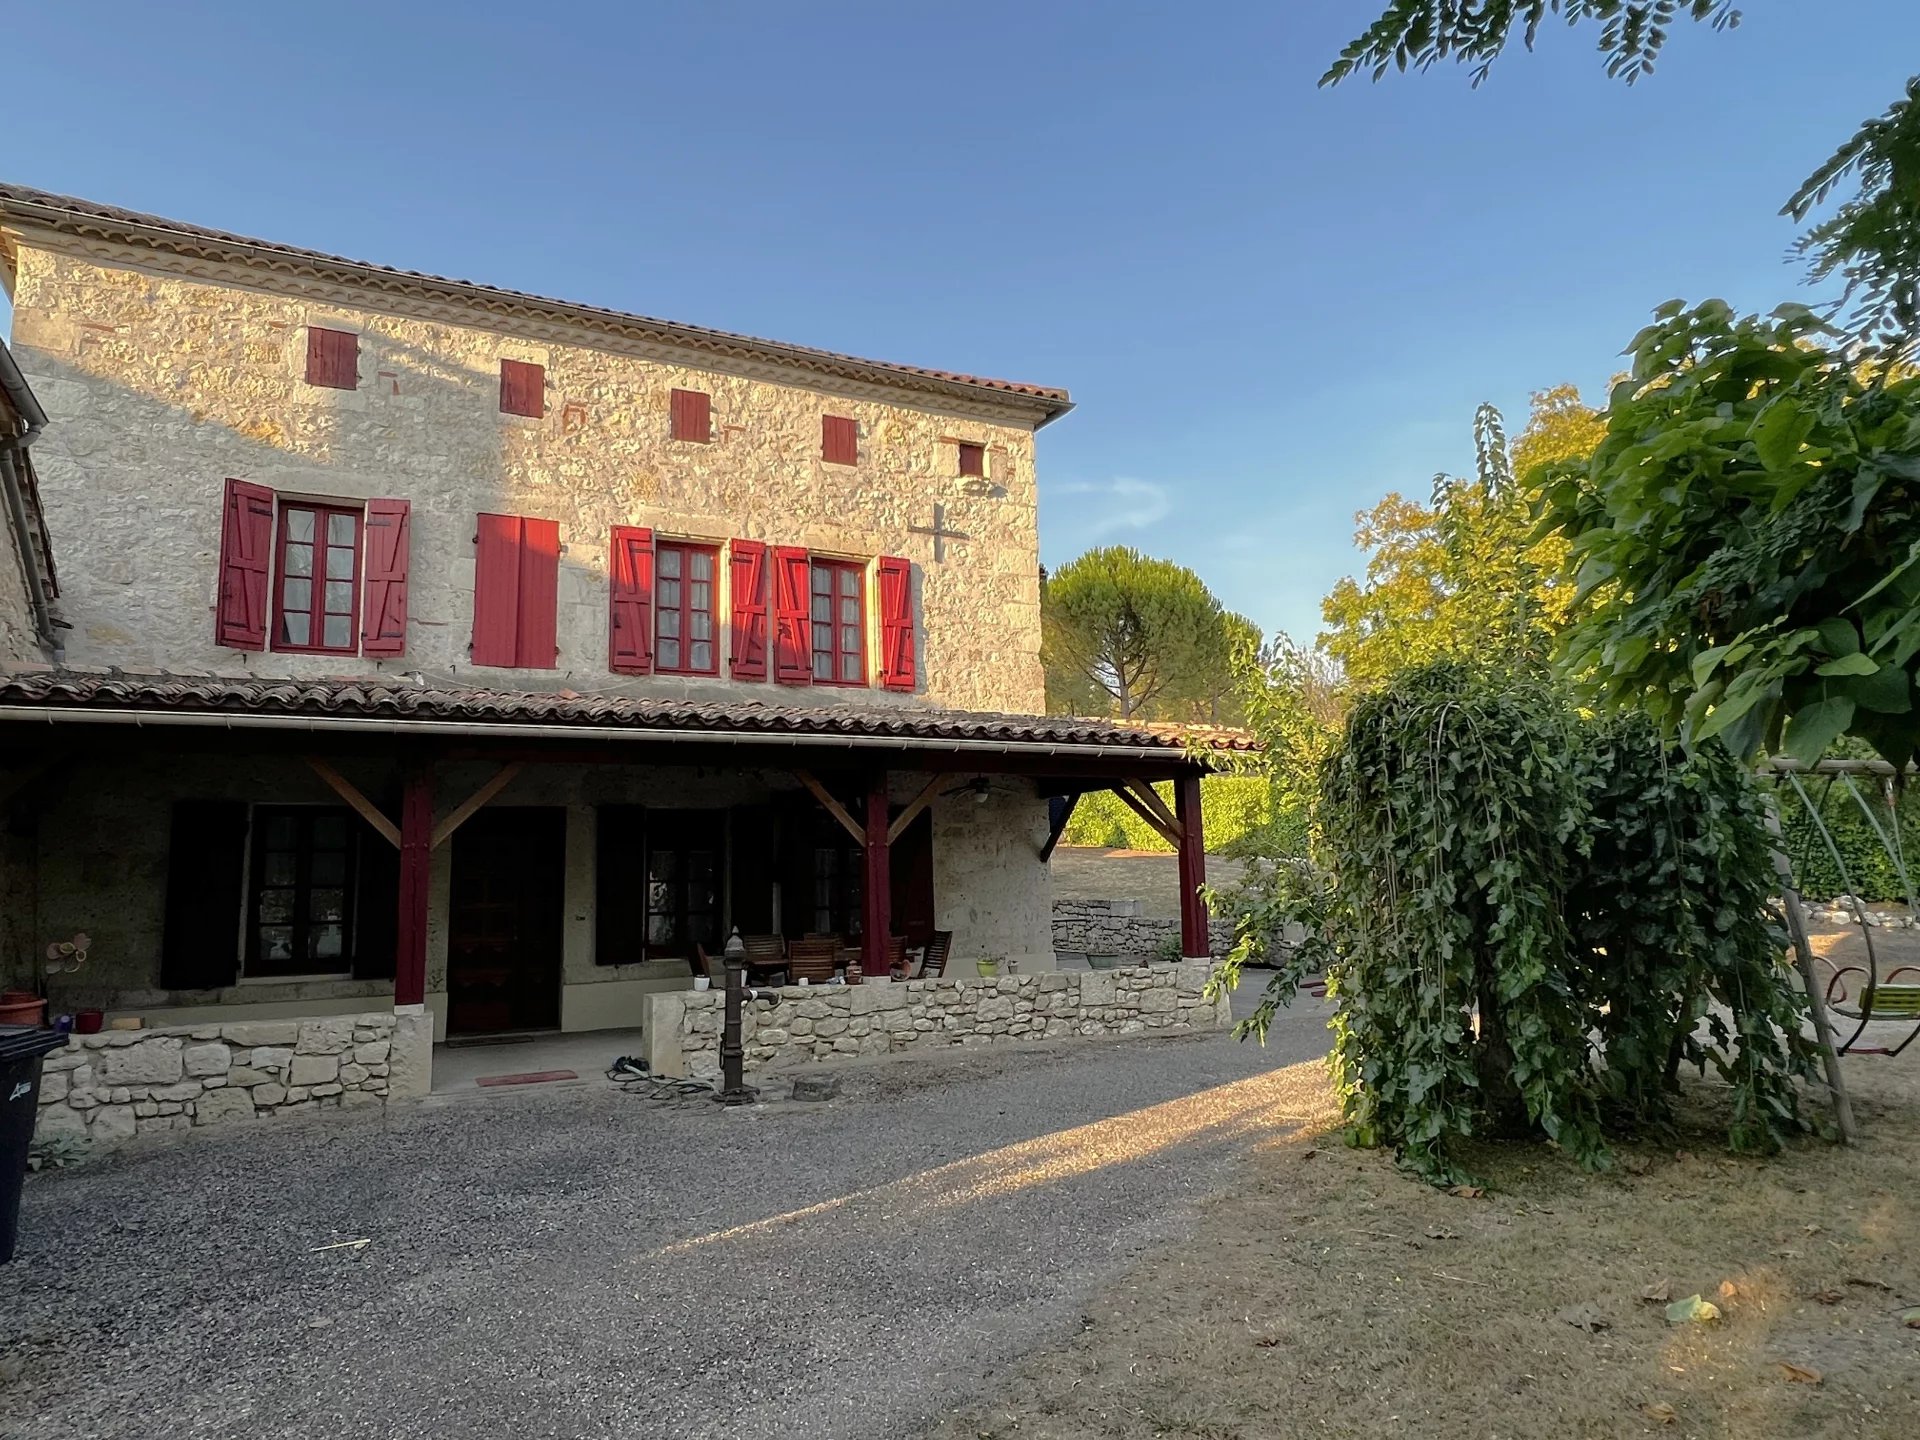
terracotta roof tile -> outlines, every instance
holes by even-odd
[[[297,680],[86,673],[48,670],[0,675],[0,720],[11,707],[33,706],[80,710],[117,709],[213,714],[223,713],[399,721],[443,721],[510,726],[532,724],[578,727],[583,731],[692,731],[766,735],[995,742],[1040,749],[1050,746],[1101,746],[1183,752],[1190,734],[1200,749],[1249,753],[1258,747],[1246,733],[1207,726],[1184,732],[1177,727],[1126,725],[1112,720],[880,706],[789,706],[753,701],[708,702],[555,692],[510,692],[418,685],[395,680]]]
[[[362,280],[379,279],[462,293],[481,302],[493,301],[561,314],[613,328],[640,329],[699,348],[724,353],[752,353],[831,373],[864,373],[867,378],[931,383],[917,388],[949,387],[990,392],[1044,402],[1046,422],[1073,408],[1065,389],[875,360],[521,292],[475,282],[367,262],[261,239],[0,181],[0,215],[69,231],[86,226],[137,231],[144,244],[191,253],[214,249],[235,252],[242,260],[261,253],[323,269],[353,271]]]

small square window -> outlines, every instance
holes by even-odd
[[[831,415],[822,418],[822,457],[825,464],[856,465],[858,461],[858,429],[856,421],[851,418]]]
[[[986,472],[986,448],[983,443],[967,442],[958,442],[959,474],[963,477],[984,477]]]
[[[707,393],[676,388],[671,392],[670,409],[670,436],[673,440],[706,443],[712,440],[711,417],[711,398]]]
[[[544,366],[536,363],[502,359],[501,363],[499,408],[502,413],[541,419],[544,415]]]
[[[308,342],[305,378],[308,384],[320,387],[353,390],[357,388],[358,353],[358,334],[316,327],[308,327]]]

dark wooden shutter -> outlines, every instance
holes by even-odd
[[[858,426],[852,418],[828,415],[822,419],[822,458],[828,464],[856,465],[858,458]]]
[[[559,546],[557,521],[524,517],[520,559],[518,633],[516,650],[517,664],[522,668],[554,668],[557,664],[557,590]]]
[[[983,443],[965,442],[958,442],[960,476],[981,477],[985,475],[985,447]]]
[[[355,979],[390,979],[396,972],[399,908],[399,850],[360,819],[357,826],[359,870],[353,910],[355,928],[351,969]],[[401,806],[400,786],[388,785],[381,808],[389,817],[399,817]]]
[[[596,808],[595,964],[604,965],[635,963],[645,958],[647,883],[645,867],[645,810],[634,805],[603,805]]]
[[[904,558],[883,556],[878,561],[880,640],[880,677],[883,686],[891,690],[912,691],[916,684],[916,662],[910,561]]]
[[[358,334],[309,326],[306,377],[308,383],[316,386],[353,390],[357,388]]]
[[[891,914],[894,932],[903,936],[910,945],[924,944],[937,924],[933,864],[933,835],[932,816],[929,810],[920,812],[891,846],[890,863]]]
[[[652,529],[644,527],[614,526],[611,533],[609,663],[613,672],[648,675],[653,668],[653,618],[654,558]]]
[[[218,592],[216,639],[220,645],[256,652],[265,648],[267,631],[268,563],[273,539],[274,491],[239,479],[228,479],[224,496]]]
[[[504,413],[540,419],[544,414],[544,368],[541,364],[502,359],[500,379],[500,411]]]
[[[775,646],[775,678],[781,684],[806,685],[811,683],[812,647],[811,631],[810,556],[805,548],[781,546],[773,550],[773,579]]]
[[[477,518],[474,594],[474,626],[470,660],[477,665],[512,667],[517,663],[517,637],[519,632],[521,517],[481,513]]]
[[[377,658],[403,655],[407,631],[409,554],[410,550],[410,504],[403,499],[373,499],[368,502],[365,519],[365,591],[362,612],[362,654]]]
[[[671,392],[670,409],[670,435],[675,440],[706,442],[711,441],[711,422],[710,397],[707,393],[689,390],[675,389]]]
[[[767,546],[762,542],[735,538],[730,545],[731,582],[731,676],[737,680],[765,681],[767,676],[768,607]]]
[[[160,982],[164,990],[206,989],[231,985],[238,979],[244,902],[243,878],[248,815],[244,802],[184,800],[174,803],[171,817]]]

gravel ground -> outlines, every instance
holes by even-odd
[[[594,1083],[399,1107],[383,1117],[342,1116],[130,1153],[28,1180],[20,1258],[0,1274],[0,1435],[26,1437],[515,1437],[870,1437],[916,1434],[1033,1346],[1074,1332],[1081,1303],[1148,1246],[1186,1232],[1195,1202],[1221,1185],[1252,1141],[1288,1124],[1267,1075],[1325,1050],[1324,1006],[1306,1000],[1264,1049],[1214,1036],[927,1057],[852,1070],[841,1100],[724,1111],[705,1101],[662,1107]],[[315,1248],[365,1238],[365,1248]]]

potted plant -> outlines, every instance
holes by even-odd
[[[975,963],[979,975],[983,978],[992,978],[998,976],[1003,957],[997,956],[983,956],[977,959]]]
[[[1089,952],[1086,958],[1090,969],[1099,970],[1111,970],[1118,967],[1120,957],[1117,952]]]

